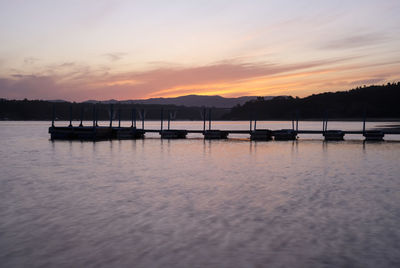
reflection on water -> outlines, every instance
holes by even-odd
[[[251,142],[242,138],[225,141],[204,141],[201,136],[183,140],[162,140],[155,138],[140,140],[93,142],[52,142],[48,140],[47,123],[29,122],[21,123],[1,122],[0,138],[0,263],[5,267],[266,267],[398,267],[400,263],[400,232],[398,228],[400,213],[399,174],[400,142],[364,143],[356,138],[342,142],[325,142],[305,137],[298,141],[268,142]],[[223,123],[229,128],[247,125]]]

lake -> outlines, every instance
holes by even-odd
[[[298,141],[249,142],[248,135],[231,135],[232,139],[205,141],[201,135],[190,134],[185,140],[160,140],[157,133],[149,134],[145,140],[133,140],[90,142],[50,141],[48,132],[49,122],[3,122],[0,127],[0,266],[5,267],[400,267],[400,136],[386,136],[384,142],[363,143],[361,135],[346,135],[343,142],[323,142],[321,135],[301,135]],[[249,129],[249,122],[214,122],[213,129]],[[328,129],[359,130],[363,125],[359,122],[329,122]],[[257,128],[291,128],[291,122],[257,122]],[[171,122],[173,128],[202,129],[202,122]],[[300,122],[299,129],[322,129],[322,122]],[[368,122],[367,128],[396,123],[380,122]],[[159,122],[146,122],[146,128],[159,128]]]

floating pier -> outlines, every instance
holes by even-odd
[[[172,112],[170,111],[168,111],[168,120],[167,129],[165,130],[163,129],[164,115],[164,109],[161,109],[161,117],[160,115],[161,120],[160,131],[159,133],[162,139],[185,139],[188,133],[188,131],[186,130],[174,130],[170,129],[170,123],[171,119],[175,119],[176,113],[172,114]]]
[[[229,132],[228,131],[214,130],[207,130],[203,132],[204,138],[205,139],[209,139],[207,140],[216,139],[227,139],[229,134]]]
[[[120,127],[116,128],[113,128],[113,137],[115,137],[117,139],[140,139],[144,138],[145,131],[142,129],[138,129],[135,127],[130,127],[122,128],[124,127]]]
[[[188,131],[186,130],[164,130],[159,132],[159,135],[160,133],[162,139],[183,139],[187,137]]]
[[[272,140],[273,134],[271,130],[267,129],[257,129],[250,132],[250,138],[251,140],[260,141],[268,141]]]
[[[328,130],[323,132],[324,139],[327,141],[340,141],[344,140],[344,138],[345,132],[340,130]]]
[[[217,130],[213,130],[212,127],[212,116],[211,109],[208,110],[208,130],[206,130],[206,124],[207,112],[205,108],[203,110],[203,133],[204,139],[209,140],[223,139],[227,139],[229,134],[229,131]]]
[[[205,140],[227,139],[230,134],[238,134],[249,135],[250,140],[259,141],[269,141],[273,139],[277,141],[286,140],[296,140],[299,134],[311,134],[322,135],[325,141],[343,141],[346,134],[355,134],[362,135],[366,141],[382,141],[386,134],[400,134],[400,131],[390,130],[366,130],[365,126],[366,122],[365,115],[364,117],[362,130],[358,131],[328,130],[328,116],[324,116],[322,130],[299,130],[298,125],[299,125],[298,116],[296,116],[296,120],[292,120],[292,129],[286,129],[275,130],[265,129],[257,129],[257,120],[254,120],[254,129],[253,126],[253,120],[250,120],[250,128],[247,130],[226,130],[212,129],[212,124],[211,109],[204,109],[202,114],[203,120],[203,130],[179,129],[171,129],[171,120],[175,120],[176,114],[168,110],[168,121],[166,130],[163,128],[164,118],[164,110],[161,110],[161,114],[160,129],[145,129],[145,120],[146,110],[131,109],[131,125],[127,127],[121,126],[121,109],[118,109],[118,126],[113,126],[113,121],[115,117],[113,105],[111,105],[109,110],[110,120],[109,126],[98,126],[98,112],[93,104],[92,118],[94,122],[89,126],[83,126],[83,110],[81,113],[80,123],[77,127],[72,125],[72,107],[70,110],[70,118],[68,126],[55,126],[55,113],[53,108],[53,116],[52,123],[48,130],[51,140],[69,140],[96,141],[118,139],[144,139],[146,133],[158,133],[162,139],[185,139],[188,134],[202,134]],[[141,119],[141,129],[137,125],[137,114]]]
[[[296,131],[292,129],[281,129],[283,130],[274,131],[273,134],[275,140],[286,140],[284,141],[291,140],[296,140],[297,138],[297,131]]]
[[[345,132],[341,130],[328,130],[328,115],[326,111],[325,117],[323,121],[322,135],[324,136],[324,140],[327,141],[340,141],[344,140],[344,138]]]
[[[366,141],[382,141],[384,137],[385,134],[381,131],[377,130],[378,131],[366,131],[363,133],[363,137],[364,135]]]
[[[273,131],[273,135],[275,140],[279,141],[296,140],[298,137],[298,121],[299,114],[300,113],[296,112],[295,116],[295,120],[293,117],[292,122],[292,129],[283,129],[275,131]]]
[[[378,130],[366,130],[366,107],[364,111],[363,126],[363,136],[364,136],[366,141],[383,141],[384,135],[386,134],[382,131]]]
[[[52,140],[92,140],[94,141],[111,139],[109,138],[112,137],[113,130],[107,127],[55,127],[53,126],[49,128],[49,132]]]

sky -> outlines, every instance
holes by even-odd
[[[115,99],[119,100],[182,96],[191,94],[206,95],[219,95],[227,97],[292,95],[301,97],[322,92],[346,90],[360,86],[400,81],[400,0],[334,0],[330,1],[312,0],[268,0],[258,1],[212,0],[153,1],[85,0],[0,0],[0,98],[15,99],[33,99],[81,101],[92,99],[100,100]]]

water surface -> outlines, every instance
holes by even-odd
[[[160,140],[156,133],[143,140],[87,142],[50,141],[47,131],[48,122],[0,122],[0,262],[2,267],[400,267],[400,143],[395,141],[364,143],[357,134],[342,142],[323,142],[319,136],[301,136],[298,141],[249,142],[244,135],[225,141],[204,141],[201,136],[191,135],[185,140]],[[244,129],[248,127],[248,122],[218,122],[214,127]],[[333,122],[332,128],[361,129],[360,122]],[[202,122],[173,122],[174,128],[190,127],[201,130]],[[263,122],[259,127],[289,128],[290,122]],[[321,122],[308,122],[300,125],[304,128],[323,127]],[[149,122],[149,127],[159,127],[159,122]]]

